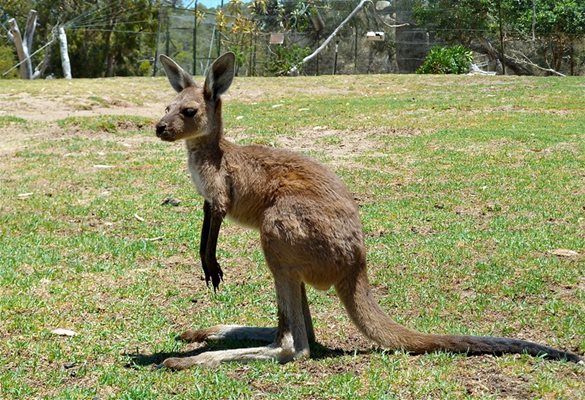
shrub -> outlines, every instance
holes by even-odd
[[[18,73],[18,69],[15,69],[5,76],[1,75],[12,67],[17,63],[15,55],[12,47],[4,46],[0,46],[0,78],[13,78],[17,77]]]
[[[152,73],[152,64],[150,60],[143,60],[139,65],[139,75],[142,76],[150,76]]]
[[[298,66],[302,59],[310,53],[310,49],[305,47],[301,47],[297,45],[293,45],[289,48],[282,46],[277,47],[268,63],[267,68],[270,73],[276,76],[284,76],[288,74],[294,66]]]
[[[435,47],[430,50],[423,64],[415,71],[420,74],[461,74],[469,72],[470,65],[473,59],[472,51],[461,45],[450,47]]]

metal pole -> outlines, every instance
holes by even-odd
[[[218,29],[217,47],[217,56],[219,57],[221,54],[221,31],[219,30]],[[224,0],[221,0],[220,7],[221,10],[223,10],[224,4]]]
[[[250,51],[248,57],[248,64],[249,62],[248,69],[248,76],[253,76],[252,61],[253,63],[253,36],[250,36]],[[252,33],[250,33],[250,35],[255,35]]]
[[[319,59],[320,59],[319,55],[317,55],[316,60],[316,75],[319,76]],[[318,32],[317,35],[317,43],[321,42],[320,41],[320,32]]]
[[[357,74],[358,68],[358,63],[357,59],[358,51],[358,27],[357,22],[354,27],[355,32],[354,45],[354,74]]]
[[[156,76],[158,63],[159,52],[158,47],[159,49],[160,31],[161,24],[162,8],[162,4],[159,9],[158,16],[158,22],[156,38],[155,49],[155,53],[153,65],[153,75],[151,76],[155,77]]]
[[[502,63],[502,67],[503,75],[506,75],[505,58],[504,36],[503,29],[502,11],[501,6],[501,0],[499,0],[498,3],[499,20],[500,40],[500,44]]]
[[[197,14],[198,0],[195,0],[194,13],[194,17],[193,38],[193,62],[192,73],[195,77],[197,69]]]
[[[169,11],[167,7],[165,14],[166,18],[165,17],[166,23],[166,37],[165,50],[165,54],[170,57],[170,33],[169,29],[170,21]]]
[[[532,12],[532,40],[535,41],[536,39],[535,31],[536,23],[536,0],[532,0],[533,11]]]
[[[338,47],[339,41],[336,41],[335,47],[334,64],[333,75],[336,75],[337,69],[338,51]]]

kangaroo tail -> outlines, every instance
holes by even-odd
[[[585,364],[583,360],[575,354],[559,350],[546,346],[522,340],[501,337],[438,335],[421,333],[407,328],[393,321],[380,307],[372,295],[367,277],[366,268],[362,267],[357,275],[343,279],[334,286],[351,319],[364,335],[385,348],[392,349],[398,349],[417,354],[439,351],[462,353],[472,355],[489,354],[500,355],[506,353],[524,353],[534,356],[557,360],[565,360],[581,364]]]

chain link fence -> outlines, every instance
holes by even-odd
[[[160,11],[156,53],[170,55],[193,74],[202,75],[217,56],[228,50],[236,54],[238,62],[237,74],[241,76],[266,76],[284,74],[295,56],[297,60],[317,48],[338,25],[325,26],[320,32],[309,30],[302,32],[277,32],[233,33],[229,24],[220,30],[216,23],[216,10],[210,10],[202,14],[190,9],[162,7]],[[429,50],[434,46],[446,44],[439,38],[444,37],[439,26],[435,30],[423,29],[414,26],[412,9],[401,9],[389,6],[391,1],[377,1],[367,10],[363,8],[361,18],[349,22],[329,45],[315,58],[303,65],[300,73],[307,75],[344,74],[413,73],[423,62]],[[484,71],[503,73],[506,64],[508,74],[546,74],[559,69],[566,74],[577,75],[585,73],[585,37],[571,37],[571,51],[564,50],[562,59],[554,61],[554,65],[531,58],[530,51],[547,52],[541,46],[550,46],[553,52],[554,43],[542,43],[519,36],[511,31],[502,33],[506,38],[505,60],[501,60],[499,43],[470,39],[466,45],[476,52],[474,61]],[[155,66],[153,74],[163,74],[159,66]],[[324,14],[324,20],[333,21]]]
[[[267,33],[263,32],[234,34],[218,29],[214,12],[207,12],[202,19],[192,10],[167,7],[163,7],[160,12],[156,54],[168,54],[175,59],[187,70],[195,74],[204,74],[211,63],[217,56],[226,51],[233,51],[238,57],[238,76],[263,76],[280,74],[278,61],[284,57],[282,49],[296,48],[313,50],[321,44],[335,27],[328,27],[322,33],[278,32]],[[421,64],[428,49],[433,45],[428,34],[420,30],[409,28],[388,28],[378,21],[370,27],[351,23],[344,27],[335,38],[317,57],[303,65],[302,73],[307,75],[415,72],[413,67]],[[372,39],[367,36],[369,32],[383,33]],[[155,74],[160,75],[162,71],[158,65],[155,69]]]

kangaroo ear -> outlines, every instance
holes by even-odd
[[[178,92],[180,92],[186,88],[196,85],[190,75],[186,72],[174,61],[166,55],[160,55],[159,59],[164,68],[166,74],[172,87]]]
[[[222,94],[226,92],[232,83],[235,71],[235,56],[233,52],[229,52],[224,54],[214,61],[207,75],[204,87],[204,93],[207,98],[216,101]]]

